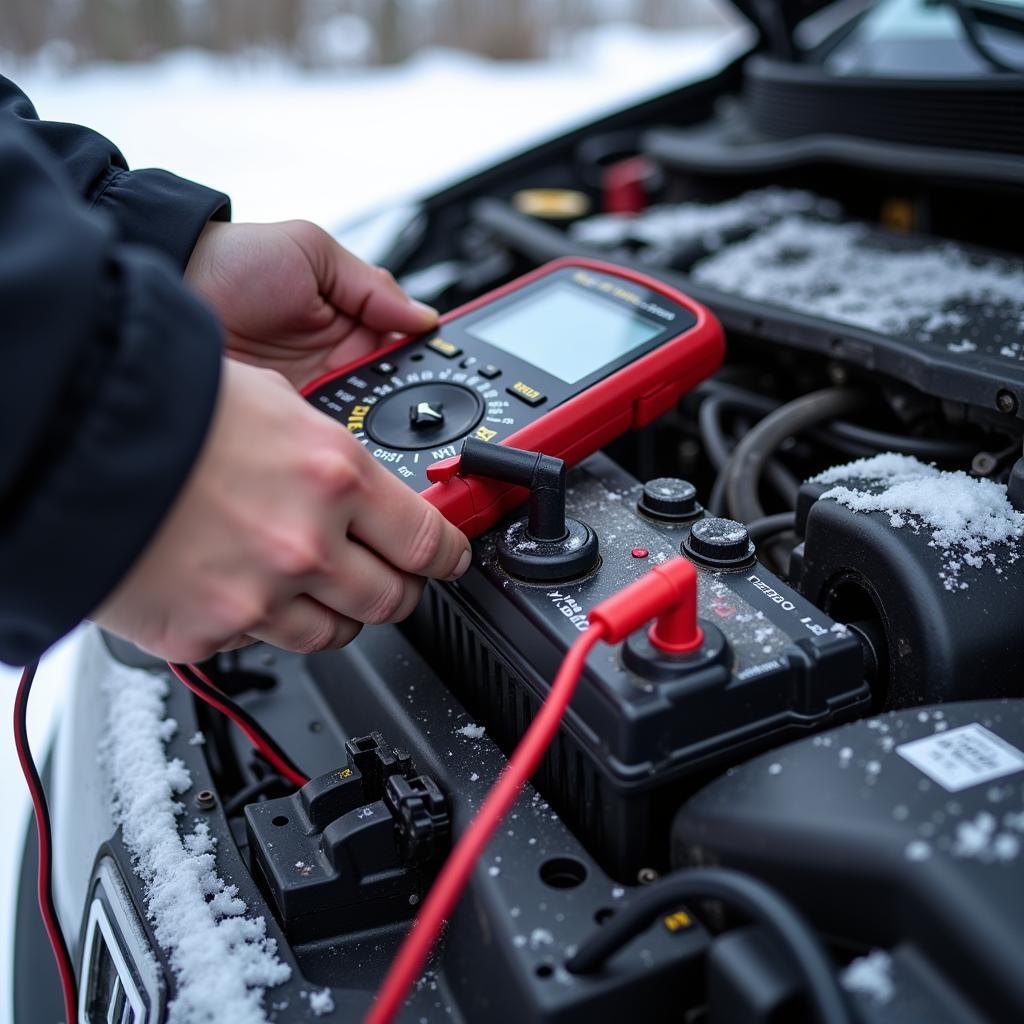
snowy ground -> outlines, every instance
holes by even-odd
[[[402,67],[336,74],[302,74],[276,65],[224,65],[195,54],[182,54],[145,67],[97,67],[64,78],[43,70],[2,69],[29,93],[43,117],[88,124],[115,140],[133,166],[163,166],[231,193],[236,220],[271,220],[302,216],[331,227],[384,203],[427,190],[568,127],[708,72],[745,44],[742,32],[647,33],[616,26],[595,32],[577,46],[577,57],[558,63],[498,65],[459,54],[430,52]],[[0,1024],[9,1022],[10,928],[15,869],[28,809],[8,727],[0,735],[0,794],[13,826],[0,837]],[[41,759],[73,667],[76,644],[74,636],[46,657],[34,690],[29,722],[33,745]],[[8,723],[18,674],[0,666],[0,720]]]
[[[652,33],[618,27],[598,31],[576,46],[579,57],[561,62],[498,64],[455,52],[431,51],[400,67],[356,72],[302,74],[276,64],[223,64],[190,52],[139,68],[98,67],[66,78],[39,72],[15,77],[36,103],[42,117],[88,123],[119,143],[133,166],[163,166],[231,193],[237,220],[307,217],[329,225],[410,192],[427,189],[593,116],[692,77],[720,61],[722,32]]]

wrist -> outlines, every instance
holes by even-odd
[[[231,227],[231,223],[209,220],[200,232],[190,254],[184,270],[184,277],[186,281],[194,282],[198,278],[209,268],[209,253],[223,230]]]

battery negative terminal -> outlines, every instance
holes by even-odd
[[[564,461],[538,452],[492,444],[469,437],[464,444],[458,470],[459,474],[484,477],[524,487],[530,491],[528,517],[513,522],[500,532],[497,542],[498,560],[503,569],[511,575],[530,582],[548,582],[568,580],[587,575],[597,567],[600,559],[598,536],[588,525],[565,515],[566,489],[566,466]]]

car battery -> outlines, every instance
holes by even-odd
[[[503,569],[499,549],[520,527],[516,522],[503,524],[474,541],[474,563],[468,573],[455,583],[431,583],[407,630],[475,719],[506,751],[511,749],[529,726],[569,646],[587,626],[587,611],[655,566],[684,553],[698,568],[698,618],[704,641],[692,654],[662,657],[641,631],[620,645],[602,645],[593,651],[558,734],[534,778],[537,788],[612,875],[627,882],[667,866],[669,823],[682,798],[711,775],[759,750],[866,711],[870,702],[860,641],[757,562],[754,548],[742,524],[705,517],[690,483],[665,478],[642,484],[605,456],[597,453],[568,474],[565,512],[591,529],[600,542],[600,561],[584,577],[559,581],[522,579]]]

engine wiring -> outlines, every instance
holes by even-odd
[[[681,902],[713,900],[736,909],[770,931],[784,949],[802,977],[814,1012],[821,1024],[849,1024],[851,1016],[834,970],[822,945],[808,923],[785,898],[760,880],[734,870],[718,868],[696,868],[669,875],[647,886],[585,942],[566,964],[567,971],[580,975],[595,972],[616,952],[647,928],[660,914],[677,909]]]
[[[242,731],[253,746],[283,778],[297,787],[305,785],[310,779],[253,716],[223,692],[204,671],[194,664],[167,663],[170,671],[194,694],[226,717]]]
[[[77,980],[74,966],[55,906],[52,875],[53,846],[52,831],[47,798],[30,747],[27,728],[27,709],[30,692],[38,667],[37,661],[24,668],[14,703],[14,735],[17,754],[31,798],[38,839],[37,897],[41,916],[59,974],[66,1017],[69,1022],[77,1020]],[[168,663],[168,668],[188,689],[235,724],[277,772],[295,786],[300,787],[310,780],[286,753],[252,716],[219,689],[206,673],[195,665]]]

